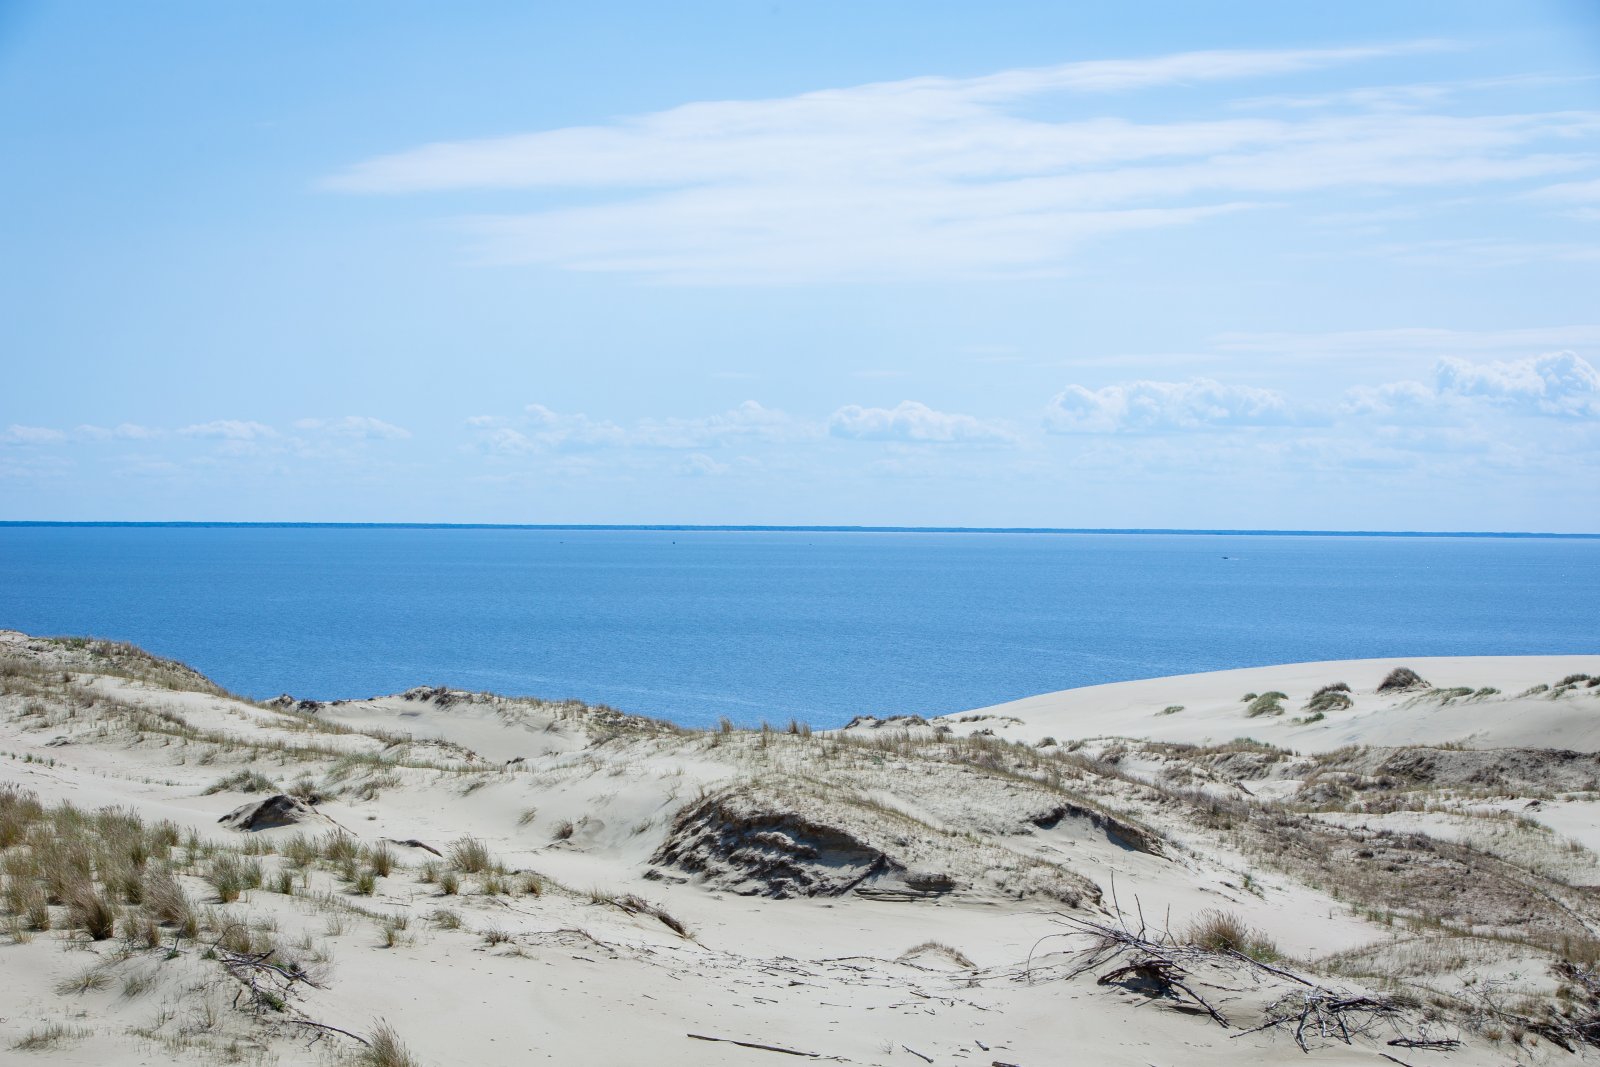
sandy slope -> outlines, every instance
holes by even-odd
[[[961,729],[972,714],[990,716],[981,724],[999,736],[1032,742],[1047,734],[1064,739],[1113,736],[1197,744],[1215,744],[1245,736],[1302,751],[1326,751],[1349,745],[1401,745],[1458,742],[1479,747],[1523,746],[1600,751],[1600,714],[1585,714],[1584,696],[1593,697],[1600,689],[1572,695],[1572,701],[1550,700],[1547,693],[1519,696],[1534,686],[1549,685],[1572,673],[1600,673],[1600,654],[1582,656],[1446,657],[1318,662],[1233,670],[1085,687],[1031,697],[941,719]],[[1448,687],[1500,689],[1493,697],[1439,702],[1426,690],[1382,695],[1374,691],[1391,668],[1410,666],[1437,690]],[[1299,709],[1317,688],[1337,681],[1350,684],[1355,707],[1303,725]],[[1240,697],[1272,690],[1286,692],[1286,715],[1249,718]],[[1183,706],[1181,713],[1160,714],[1171,706]]]
[[[1084,739],[1112,737],[1194,742],[1249,736],[1302,751],[1439,741],[1599,749],[1597,688],[1517,697],[1525,688],[1600,667],[1600,656],[1408,661],[1437,686],[1499,687],[1500,695],[1442,705],[1421,694],[1373,694],[1390,662],[1308,664],[1104,686],[1038,697],[938,723],[860,723],[840,737],[685,733],[576,706],[424,692],[297,711],[249,704],[131,659],[0,633],[0,659],[29,665],[0,696],[0,777],[52,803],[128,807],[231,848],[338,830],[364,844],[417,839],[441,850],[467,834],[483,841],[504,868],[543,876],[543,895],[491,892],[482,876],[464,875],[457,895],[422,879],[429,852],[396,844],[399,866],[363,896],[326,863],[298,872],[292,895],[258,888],[223,906],[198,862],[180,875],[194,901],[333,959],[322,988],[298,988],[289,1014],[361,1032],[380,1015],[394,1025],[422,1063],[758,1064],[792,1061],[783,1053],[690,1037],[694,1034],[772,1045],[855,1064],[1271,1064],[1302,1057],[1283,1031],[1242,1035],[1274,1000],[1303,987],[1241,963],[1193,961],[1192,980],[1230,1021],[1225,1029],[1176,997],[1095,979],[1109,964],[1071,978],[1089,943],[1060,917],[1183,928],[1210,908],[1238,912],[1277,943],[1295,969],[1343,990],[1377,989],[1345,957],[1401,968],[1412,952],[1437,953],[1443,926],[1407,930],[1378,896],[1412,892],[1399,883],[1356,901],[1353,886],[1273,861],[1261,849],[1278,816],[1244,823],[1207,809],[1206,795],[1305,797],[1313,784],[1392,798],[1419,788],[1382,752],[1338,765],[1266,750],[1182,751]],[[359,1048],[339,1036],[316,1041],[278,1014],[235,1009],[239,986],[193,943],[172,955],[86,940],[60,908],[56,929],[0,939],[0,1062],[99,1063],[344,1061]],[[1600,882],[1595,854],[1561,842],[1590,837],[1598,792],[1578,787],[1536,802],[1552,830],[1519,830],[1500,811],[1527,812],[1531,791],[1466,789],[1437,769],[1426,798],[1449,811],[1361,812],[1344,801],[1298,818],[1284,848],[1413,848],[1375,824],[1438,835],[1430,860],[1494,890],[1476,921],[1532,940],[1451,940],[1464,964],[1426,979],[1454,997],[1485,976],[1549,993],[1548,958],[1531,945],[1600,928],[1581,887]],[[1429,1023],[1422,999],[1367,1040],[1319,1042],[1318,1063],[1499,1064],[1557,1056],[1548,1041],[1513,1045],[1498,1026],[1474,1033],[1454,1014]],[[313,823],[243,834],[218,827],[218,816],[261,795],[206,790],[241,769],[319,798]],[[1310,691],[1335,679],[1350,682],[1355,706],[1307,727],[1291,723]],[[1289,694],[1284,715],[1245,719],[1238,697],[1275,688]],[[1458,1036],[1467,1043],[1448,1054],[1384,1045],[1389,1037],[1422,1033]],[[691,937],[614,903],[633,893],[687,925]],[[11,1049],[29,1032],[55,1021],[70,1031],[41,1052]],[[95,966],[104,987],[62,994],[56,984]],[[900,958],[928,940],[955,948],[964,960],[936,949]],[[271,853],[260,858],[270,877],[288,862]],[[149,976],[149,987],[128,996],[128,977]]]

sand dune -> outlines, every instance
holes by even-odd
[[[861,720],[839,733],[693,732],[584,705],[431,690],[331,704],[242,702],[189,671],[122,646],[1,634],[0,650],[0,830],[7,871],[0,953],[0,1050],[22,1063],[399,1062],[361,1044],[385,1018],[418,1063],[762,1064],[792,1052],[857,1064],[1270,1064],[1303,1057],[1294,1037],[1308,1009],[1314,1060],[1327,1063],[1502,1064],[1585,1052],[1584,1021],[1600,1018],[1597,906],[1600,688],[1567,676],[1600,672],[1600,656],[1434,659],[1303,664],[1090,687],[935,720]],[[228,812],[279,793],[302,798],[305,821],[245,832],[218,823]],[[66,802],[83,812],[115,806],[143,819],[137,877],[109,849],[134,831],[52,807]],[[189,920],[156,911],[165,869],[188,900]],[[1404,664],[1433,686],[1378,693],[1385,674]],[[1333,682],[1347,683],[1312,722],[1312,694]],[[114,914],[100,941],[86,891]],[[73,884],[72,848],[97,858]]]

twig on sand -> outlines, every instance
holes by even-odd
[[[920,1058],[930,1064],[934,1062],[932,1058],[902,1043],[901,1048],[910,1053]]]
[[[743,1047],[809,1058],[819,1058],[820,1054],[812,1052],[807,1052],[779,1046],[722,1037],[703,1035],[690,1032],[686,1036],[690,1038],[703,1041],[728,1043]]]
[[[1380,1021],[1393,1019],[1399,1012],[1398,1006],[1389,998],[1350,994],[1314,986],[1309,992],[1287,994],[1268,1008],[1265,1023],[1233,1036],[1237,1037],[1270,1029],[1292,1027],[1294,1040],[1303,1052],[1309,1052],[1315,1043],[1336,1039],[1350,1046],[1353,1036],[1368,1036]]]
[[[365,1046],[371,1047],[371,1042],[366,1038],[343,1029],[326,1024],[306,1019],[298,1019],[290,1018],[281,1021],[291,1024],[309,1027],[338,1034],[349,1038]]]

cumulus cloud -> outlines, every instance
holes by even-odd
[[[6,443],[24,445],[45,445],[59,443],[66,440],[66,434],[57,429],[14,424],[7,426],[3,439]]]
[[[1435,405],[1438,397],[1432,387],[1420,382],[1408,380],[1388,383],[1373,387],[1354,387],[1347,392],[1341,409],[1346,415],[1387,415],[1408,412],[1426,411]]]
[[[1572,351],[1562,351],[1514,360],[1476,362],[1449,356],[1436,361],[1433,382],[1402,381],[1351,389],[1345,396],[1344,411],[1358,415],[1387,415],[1465,407],[1476,403],[1522,414],[1585,418],[1600,417],[1600,371]]]
[[[685,456],[678,466],[678,472],[685,475],[698,477],[707,476],[715,476],[726,474],[730,469],[729,465],[721,462],[704,453],[695,452]]]
[[[376,418],[365,416],[348,415],[340,418],[326,419],[308,418],[298,420],[295,425],[298,429],[316,432],[324,432],[347,438],[395,440],[411,438],[411,434],[408,430]]]
[[[892,408],[849,406],[840,407],[830,418],[828,426],[831,436],[851,439],[946,444],[1008,444],[1016,442],[1015,435],[999,423],[979,419],[971,415],[938,411],[919,402],[907,400]]]
[[[582,413],[560,413],[540,404],[529,404],[519,418],[484,415],[469,417],[468,424],[479,431],[479,441],[492,452],[521,453],[545,450],[571,451],[613,448],[666,449],[704,449],[748,441],[791,441],[819,435],[815,426],[750,399],[729,411],[700,418],[646,418],[626,426],[608,419],[596,419]]]
[[[1044,419],[1046,429],[1057,434],[1085,434],[1128,432],[1162,432],[1282,424],[1290,421],[1286,400],[1273,390],[1225,384],[1201,377],[1182,381],[1134,381],[1092,390],[1076,383],[1056,395],[1047,406]]]
[[[1588,166],[1588,156],[1573,148],[1600,131],[1600,115],[1580,111],[1511,115],[1475,115],[1395,109],[1359,96],[1342,102],[1352,113],[1312,110],[1151,123],[1094,110],[1114,91],[1278,75],[1394,56],[1432,43],[1368,48],[1208,52],[1006,71],[975,78],[924,77],[761,100],[699,102],[599,125],[426,145],[358,163],[327,180],[331,188],[367,194],[473,190],[589,190],[583,204],[542,205],[532,212],[474,217],[467,224],[490,261],[549,265],[575,271],[627,272],[687,284],[750,284],[826,280],[1018,276],[1054,271],[1083,243],[1131,231],[1190,225],[1264,203],[1335,189],[1371,190],[1561,177]],[[1079,94],[1065,118],[1045,118],[1041,104],[1057,94]]]
[[[813,427],[781,411],[765,407],[754,400],[747,400],[728,412],[699,419],[674,418],[642,421],[632,435],[632,442],[642,445],[667,448],[696,448],[738,440],[787,441],[816,436]]]
[[[1510,362],[1494,361],[1479,363],[1448,357],[1439,361],[1436,370],[1436,387],[1441,394],[1481,398],[1532,409],[1547,414],[1574,416],[1594,416],[1600,413],[1600,371],[1570,350]]]
[[[177,432],[181,435],[189,437],[212,438],[233,441],[250,441],[274,438],[278,436],[277,431],[271,427],[258,422],[238,420],[218,420],[184,427]]]
[[[90,441],[107,441],[115,439],[126,440],[151,440],[162,436],[162,431],[136,424],[124,422],[112,428],[89,424],[80,425],[74,428],[72,435],[76,439]]]

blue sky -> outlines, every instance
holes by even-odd
[[[1590,3],[1448,3],[824,4],[0,4],[0,219],[0,519],[810,523],[1600,531],[1600,18]]]

